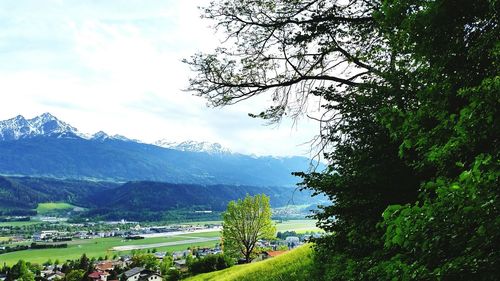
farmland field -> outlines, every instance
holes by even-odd
[[[15,227],[20,226],[26,226],[31,225],[44,223],[41,221],[14,221],[12,222],[0,222],[0,227],[4,227],[11,226]]]
[[[315,224],[317,222],[314,220],[287,220],[289,221],[284,221],[281,223],[276,223],[277,231],[282,231],[291,230],[299,232],[310,231],[321,231],[321,229],[317,228]]]
[[[75,206],[67,203],[59,202],[61,203],[57,203],[51,202],[53,203],[39,203],[36,209],[38,214],[45,214],[50,213],[55,211],[70,210],[71,210],[77,206]]]

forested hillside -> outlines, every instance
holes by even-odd
[[[273,207],[280,207],[296,204],[315,204],[323,201],[324,197],[311,198],[311,191],[298,191],[293,187],[270,187],[248,186],[177,184],[143,181],[120,184],[111,182],[103,182],[68,180],[61,180],[42,178],[16,177],[0,177],[0,215],[35,215],[37,204],[47,202],[65,202],[88,209],[88,211],[79,213],[80,217],[118,220],[123,218],[137,220],[157,220],[173,218],[166,213],[181,213],[185,217],[198,211],[214,211],[214,218],[218,218],[219,212],[223,211],[229,201],[241,198],[248,194],[254,195],[264,193],[271,197],[271,203]]]
[[[38,203],[49,202],[66,202],[81,206],[89,206],[87,198],[90,194],[98,193],[120,185],[116,183],[70,180],[61,180],[45,178],[15,177],[4,177],[0,176],[0,215],[34,215]]]
[[[145,180],[178,183],[207,184],[214,184],[294,186],[298,182],[298,178],[291,175],[292,172],[309,170],[310,160],[304,157],[257,157],[233,153],[212,154],[204,152],[195,152],[175,150],[129,140],[115,139],[85,139],[75,135],[65,136],[47,136],[43,135],[14,140],[0,141],[0,174],[9,175],[22,175],[40,177],[49,177],[109,181],[118,181]]]

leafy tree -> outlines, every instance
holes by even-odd
[[[79,269],[86,271],[90,269],[91,263],[86,254],[82,254],[82,255],[79,261],[78,268]]]
[[[252,196],[248,195],[243,199],[238,199],[238,201],[232,201],[228,203],[227,210],[223,213],[222,234],[224,252],[232,256],[237,257],[243,256],[248,263],[251,257],[254,252],[256,244],[259,239],[273,238],[275,234],[276,229],[271,219],[271,211],[269,199],[265,194]]]
[[[35,276],[33,272],[31,271],[29,266],[25,261],[21,260],[13,266],[12,267],[7,276],[7,280],[14,280],[29,281],[33,281],[35,280]]]
[[[136,253],[136,254],[132,256],[132,262],[131,266],[134,267],[143,267],[150,270],[155,270],[159,267],[160,263],[156,257],[152,254],[148,253],[143,254],[141,253]]]
[[[162,276],[166,276],[169,270],[173,265],[173,257],[170,255],[166,255],[161,262],[159,266],[160,267],[160,271]]]
[[[68,281],[80,281],[85,280],[85,271],[80,269],[76,269],[78,270],[73,270],[68,273],[65,277],[65,280]]]
[[[208,255],[204,257],[196,259],[189,264],[189,272],[193,274],[197,274],[215,271],[224,269],[229,267],[234,264],[233,259],[223,254],[217,254],[213,255]]]
[[[235,0],[213,2],[202,11],[229,40],[210,54],[197,54],[187,61],[195,73],[188,89],[207,99],[215,106],[229,105],[263,94],[271,94],[273,102],[266,111],[251,116],[277,122],[286,116],[298,117],[306,113],[319,121],[320,131],[316,142],[330,165],[325,172],[296,173],[304,178],[304,187],[327,195],[334,204],[322,207],[316,215],[320,227],[335,234],[316,240],[317,279],[329,280],[434,279],[494,280],[499,274],[499,189],[499,92],[500,24],[498,20],[499,1],[490,0],[468,1],[435,0],[333,1],[264,1]],[[319,116],[310,111],[312,101],[319,105]]]
[[[176,268],[172,268],[170,269],[169,269],[166,276],[166,280],[169,281],[176,281],[181,279],[181,271]]]

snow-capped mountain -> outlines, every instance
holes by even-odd
[[[211,154],[231,154],[232,152],[218,143],[204,142],[192,141],[192,140],[180,142],[172,142],[166,139],[156,141],[154,144],[157,146],[183,151],[196,152],[203,152]]]
[[[16,140],[40,136],[72,137],[84,137],[84,135],[78,132],[78,130],[70,125],[58,119],[49,113],[45,113],[31,119],[27,119],[20,115],[14,118],[3,121],[0,121],[0,140],[6,141],[11,140]]]
[[[0,122],[0,175],[18,175],[75,179],[86,179],[112,181],[161,181],[173,183],[254,185],[265,186],[294,186],[299,180],[290,173],[297,171],[304,171],[308,169],[310,160],[303,157],[257,157],[234,153],[217,143],[190,141],[176,143],[165,140],[159,141],[154,145],[116,135],[111,136],[101,131],[91,135],[82,134],[77,129],[49,114],[45,113],[30,120],[20,116]]]
[[[102,131],[99,131],[91,136],[89,139],[94,140],[100,141],[109,140],[109,139],[114,140],[128,141],[141,142],[137,140],[132,140],[124,136],[116,134],[114,135],[109,135],[106,133]]]

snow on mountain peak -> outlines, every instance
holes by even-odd
[[[15,140],[39,136],[56,136],[60,137],[79,136],[78,130],[70,125],[59,120],[49,113],[45,113],[30,119],[25,119],[23,116],[19,115],[14,118],[3,121],[0,121],[0,140]]]
[[[110,138],[110,136],[106,133],[102,131],[100,131],[92,135],[91,139],[98,140],[104,140]]]
[[[163,139],[155,142],[154,144],[157,146],[183,151],[198,152],[203,152],[211,154],[231,154],[232,152],[218,143],[204,142],[193,141],[191,140],[180,142],[172,142],[167,139]]]

